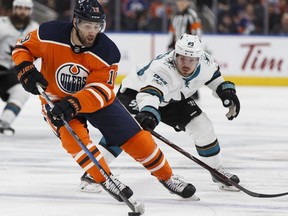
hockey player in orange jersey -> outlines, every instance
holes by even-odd
[[[25,90],[35,95],[39,95],[36,85],[37,82],[44,88],[47,94],[56,106],[50,109],[45,100],[39,96],[42,103],[42,112],[46,120],[50,125],[55,133],[61,140],[63,146],[79,165],[94,178],[94,180],[119,201],[123,201],[115,187],[111,182],[104,177],[63,125],[61,118],[62,115],[100,164],[111,177],[128,199],[134,194],[131,189],[122,183],[112,175],[108,166],[95,144],[91,141],[87,127],[87,121],[101,132],[110,142],[120,147],[135,160],[139,162],[171,192],[185,198],[192,197],[195,192],[195,187],[191,184],[187,183],[173,175],[171,168],[163,153],[153,140],[149,132],[144,131],[118,100],[113,92],[115,79],[120,59],[120,54],[117,47],[103,32],[105,28],[105,15],[101,6],[96,0],[79,0],[75,7],[73,23],[53,21],[42,24],[37,30],[31,32],[24,37],[18,40],[12,56],[16,66],[15,68],[18,78]],[[40,72],[35,68],[33,61],[41,57],[42,63]],[[122,126],[125,121],[125,127]]]

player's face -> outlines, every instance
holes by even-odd
[[[16,6],[13,11],[14,15],[15,16],[17,17],[19,21],[27,21],[25,20],[30,19],[31,13],[31,8],[19,6]]]
[[[176,65],[179,72],[183,77],[187,77],[191,75],[194,71],[198,65],[199,63],[199,58],[193,57],[189,57],[181,55],[178,54],[176,58]]]
[[[176,4],[178,11],[182,12],[183,11],[189,6],[189,4],[188,0],[176,0]]]
[[[82,43],[85,47],[89,47],[93,46],[95,40],[97,35],[101,30],[102,27],[100,23],[84,21],[80,21],[77,25],[79,31],[79,35]]]

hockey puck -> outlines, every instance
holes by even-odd
[[[128,212],[128,216],[140,216],[141,214],[142,213],[136,212]]]

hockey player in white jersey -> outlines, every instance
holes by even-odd
[[[223,168],[219,142],[214,131],[213,125],[207,116],[197,105],[191,96],[201,87],[205,85],[213,91],[213,95],[221,99],[224,107],[228,108],[227,118],[231,120],[238,116],[240,109],[240,104],[236,93],[235,86],[232,82],[224,80],[220,72],[220,68],[214,61],[210,55],[203,51],[202,43],[197,36],[191,35],[185,33],[176,43],[174,50],[157,57],[136,73],[129,73],[123,81],[119,90],[117,96],[131,114],[134,114],[136,119],[144,129],[153,130],[158,125],[160,121],[172,127],[177,131],[185,131],[191,138],[191,144],[194,143],[198,153],[203,162],[214,168],[235,182],[239,183],[240,181],[236,175],[230,173]],[[122,152],[111,143],[106,142],[104,138],[99,142],[103,147],[102,152],[109,163]],[[212,175],[212,180],[217,183],[220,189],[227,190],[238,191],[235,187],[226,184]],[[84,174],[81,179],[82,190],[84,191],[92,185],[87,183],[88,176]]]
[[[18,38],[22,37],[34,29],[38,28],[38,23],[32,20],[31,19],[32,12],[33,8],[33,4],[32,0],[13,0],[13,11],[11,16],[0,17],[0,97],[2,101],[6,103],[3,111],[0,116],[0,135],[3,134],[10,135],[14,134],[14,129],[10,126],[19,113],[22,107],[27,100],[29,95],[22,87],[18,80],[14,71],[14,66],[13,62],[11,58],[12,51]]]

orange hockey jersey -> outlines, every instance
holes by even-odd
[[[38,58],[42,60],[41,72],[49,83],[46,92],[50,98],[54,101],[60,100],[69,95],[77,97],[81,105],[80,113],[89,113],[94,112],[112,103],[115,97],[113,90],[118,68],[118,64],[120,60],[120,53],[116,45],[103,33],[99,33],[96,38],[95,43],[91,48],[80,47],[72,44],[71,37],[72,23],[55,21],[51,21],[43,24],[38,29],[31,32],[24,37],[18,40],[15,48],[12,54],[12,58],[17,66],[24,61],[28,61],[32,62]],[[46,103],[42,98],[42,103]]]

